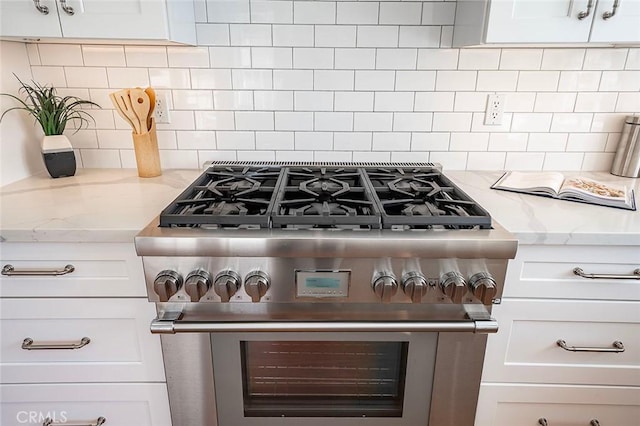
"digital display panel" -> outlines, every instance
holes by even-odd
[[[350,271],[296,271],[296,296],[300,298],[310,297],[317,298],[344,298],[348,297],[348,293],[350,276]]]

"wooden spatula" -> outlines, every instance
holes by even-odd
[[[131,102],[132,108],[140,124],[141,128],[141,133],[145,133],[149,131],[148,121],[149,113],[151,105],[149,97],[145,91],[139,88],[134,88],[129,90],[129,95]]]
[[[147,120],[147,128],[150,129],[151,127],[151,119],[153,115],[155,109],[156,101],[156,95],[155,90],[151,87],[147,87],[145,90],[149,98],[150,103],[150,107]]]
[[[128,118],[128,121],[131,125],[135,133],[141,134],[141,127],[140,123],[133,109],[127,88],[113,93],[120,111]]]

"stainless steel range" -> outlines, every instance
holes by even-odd
[[[507,260],[515,256],[517,241],[442,173],[439,166],[428,163],[373,164],[261,163],[215,162],[136,237],[136,248],[143,261],[149,299],[157,304],[158,317],[151,323],[151,333],[161,333],[172,416],[174,426],[325,426],[328,420],[335,426],[473,426],[487,333],[495,333],[499,326],[491,317],[491,305],[501,298]]]

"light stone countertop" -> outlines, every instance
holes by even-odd
[[[0,188],[0,240],[10,242],[132,242],[134,236],[152,220],[200,174],[201,170],[167,170],[158,178],[139,178],[135,169],[79,169],[75,177],[52,179],[45,175],[35,176]],[[501,172],[445,171],[444,174],[450,178],[491,214],[494,219],[518,238],[522,244],[581,244],[640,245],[640,211],[634,212],[490,189],[491,185],[501,176]],[[577,174],[608,182],[621,183],[635,188],[637,198],[640,191],[640,179],[618,178],[607,173],[579,172]]]

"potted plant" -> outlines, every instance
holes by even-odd
[[[41,127],[44,133],[44,137],[42,141],[42,152],[45,165],[51,177],[74,176],[76,169],[76,161],[72,146],[68,139],[63,133],[68,123],[77,122],[76,133],[83,125],[87,125],[89,120],[94,121],[90,114],[81,108],[89,105],[101,107],[96,103],[73,96],[59,96],[53,86],[45,86],[32,81],[33,85],[26,84],[16,76],[21,86],[18,92],[24,96],[24,100],[17,96],[5,93],[0,94],[15,99],[21,105],[7,109],[0,117],[0,122],[7,113],[13,110],[24,110],[34,117]]]

